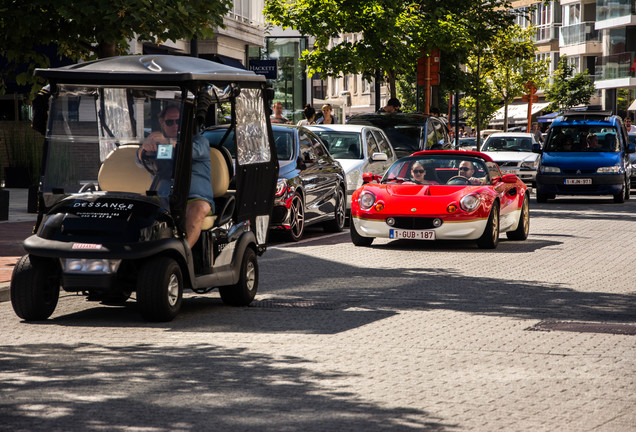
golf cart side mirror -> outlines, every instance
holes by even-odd
[[[536,143],[532,145],[532,151],[533,153],[542,154],[541,144]]]
[[[372,161],[386,161],[388,160],[388,156],[384,153],[380,152],[376,152],[375,154],[374,152],[371,158]]]

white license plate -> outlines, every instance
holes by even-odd
[[[516,170],[512,169],[501,169],[502,174],[506,175],[507,174],[516,174]]]
[[[390,229],[390,234],[389,232],[390,239],[403,239],[426,240],[435,240],[435,231],[431,230],[408,230],[394,229]]]
[[[590,178],[578,178],[574,179],[565,179],[565,184],[568,185],[588,185],[592,184],[592,179]]]

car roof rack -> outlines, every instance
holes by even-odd
[[[569,118],[573,118],[581,120],[608,120],[612,113],[611,111],[584,111],[570,110],[562,114],[562,117],[567,120]]]

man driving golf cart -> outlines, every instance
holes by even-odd
[[[180,309],[184,288],[203,294],[217,287],[225,304],[248,305],[253,299],[258,286],[257,256],[266,250],[267,235],[279,165],[266,109],[269,104],[263,76],[197,58],[153,55],[110,58],[54,69],[40,69],[35,72],[50,81],[51,97],[44,151],[44,160],[39,192],[39,210],[35,233],[23,243],[27,253],[16,266],[11,283],[11,299],[16,314],[26,320],[46,319],[55,311],[60,289],[87,294],[89,300],[121,304],[134,292],[144,319],[163,322],[174,318]],[[210,169],[204,176],[209,176],[213,197],[192,193],[202,188],[197,173],[198,128],[212,125],[202,119],[224,119],[228,114],[238,156],[234,162],[222,146],[209,148]],[[211,200],[196,223],[196,234],[188,218],[188,198]],[[167,133],[167,116],[159,120],[163,109],[171,113],[173,133]],[[152,140],[157,151],[140,151]],[[236,190],[229,189],[231,179]],[[157,139],[160,132],[165,139]]]

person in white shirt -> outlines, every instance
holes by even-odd
[[[636,133],[636,125],[633,125],[629,116],[628,116],[624,118],[624,123],[628,133]]]

